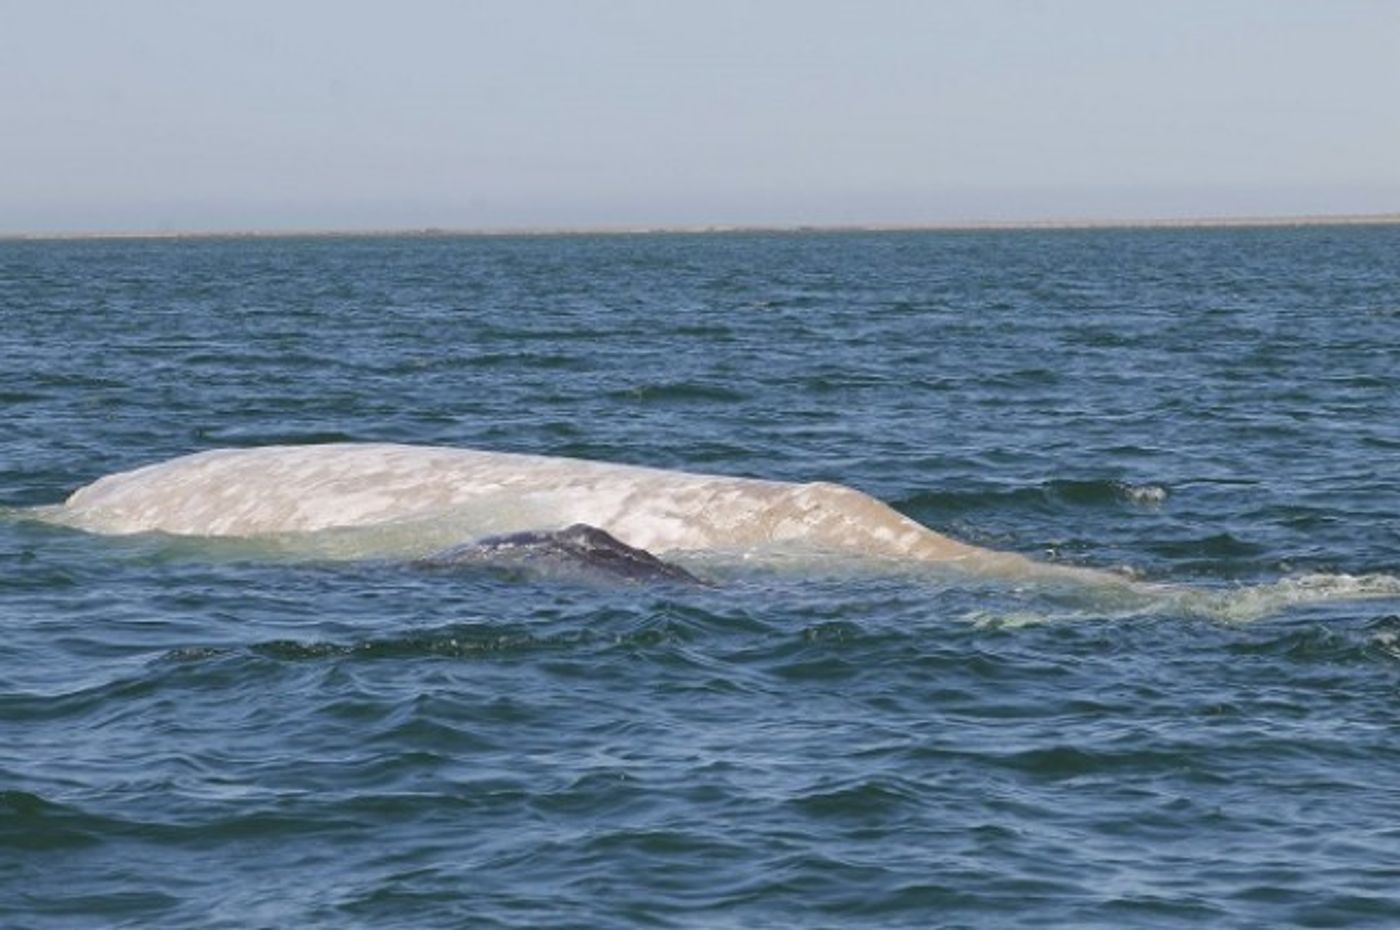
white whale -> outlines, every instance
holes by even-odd
[[[336,531],[373,536],[372,554],[413,556],[484,534],[557,529],[580,523],[598,527],[630,546],[666,554],[705,553],[750,554],[767,550],[795,549],[858,562],[939,563],[983,573],[1084,581],[1124,580],[1108,573],[1035,562],[1020,555],[969,545],[928,529],[864,493],[834,483],[794,483],[700,474],[565,458],[398,444],[324,444],[207,451],[105,477],[73,493],[49,518],[72,527],[100,534],[160,533],[199,537],[279,538]]]
[[[31,516],[98,534],[162,533],[177,537],[252,541],[256,551],[338,558],[419,558],[493,535],[533,531],[551,533],[581,524],[601,529],[625,545],[679,559],[738,558],[746,565],[776,553],[776,565],[807,565],[806,555],[852,568],[903,571],[936,566],[1034,585],[1067,583],[1085,596],[1090,616],[1168,613],[1237,622],[1257,619],[1300,604],[1400,598],[1400,578],[1393,575],[1309,575],[1239,588],[1201,590],[1139,581],[1111,572],[1037,562],[1021,555],[969,545],[928,529],[862,492],[834,483],[803,484],[699,474],[564,458],[396,444],[332,444],[207,451],[104,477],[73,493],[64,504],[28,511]]]

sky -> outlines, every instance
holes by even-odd
[[[628,227],[669,225],[920,224],[997,221],[1400,212],[1400,0],[396,0],[392,3],[351,0],[0,0],[0,233],[326,229]]]

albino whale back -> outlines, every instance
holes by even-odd
[[[950,539],[907,518],[872,497],[839,484],[802,484],[697,474],[565,458],[392,444],[330,444],[208,451],[105,477],[75,492],[51,517],[70,526],[106,535],[152,532],[189,536],[250,538],[377,528],[387,554],[418,555],[446,544],[488,534],[557,529],[580,523],[601,528],[628,545],[654,552],[745,552],[783,546],[861,558],[953,562],[1008,572],[1036,564],[1014,554],[996,553]]]
[[[794,553],[846,565],[895,568],[940,565],[1016,581],[1067,583],[1094,598],[1094,611],[1163,611],[1235,621],[1260,617],[1292,604],[1400,597],[1400,578],[1390,575],[1318,575],[1216,592],[1137,582],[1114,573],[1039,562],[962,543],[924,527],[860,491],[829,483],[800,484],[689,473],[565,458],[389,444],[331,444],[208,451],[108,476],[74,492],[64,504],[35,512],[42,519],[98,534],[154,533],[209,539],[252,540],[257,551],[336,558],[400,558],[442,565],[521,541],[491,538],[520,533],[552,552],[567,543],[571,532],[602,529],[604,548],[634,547],[630,562],[657,571],[649,556],[739,558],[746,566],[771,554],[786,566]]]

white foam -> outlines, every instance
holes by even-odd
[[[1318,573],[1282,579],[1275,582],[1224,589],[1206,590],[1164,585],[1137,584],[1083,587],[1072,608],[1061,604],[1011,608],[981,608],[964,613],[963,620],[976,627],[986,629],[1009,629],[1051,623],[1102,620],[1120,621],[1144,617],[1198,618],[1228,624],[1246,624],[1274,617],[1293,609],[1321,604],[1336,604],[1383,599],[1400,599],[1400,577],[1386,574],[1355,575]],[[1398,642],[1394,633],[1381,633],[1376,638],[1377,645],[1392,651]]]
[[[1359,575],[1339,573],[1313,573],[1279,580],[1275,582],[1216,591],[1177,589],[1171,596],[1172,604],[1186,613],[1234,623],[1246,623],[1275,615],[1289,608],[1318,604],[1394,598],[1400,598],[1400,577],[1382,573]]]
[[[1150,507],[1160,506],[1169,496],[1167,489],[1158,485],[1137,485],[1123,484],[1120,491],[1128,501],[1139,506]]]

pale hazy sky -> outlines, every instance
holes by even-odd
[[[0,232],[35,231],[884,222],[1400,211],[1400,0],[452,0],[52,0],[0,0]]]

